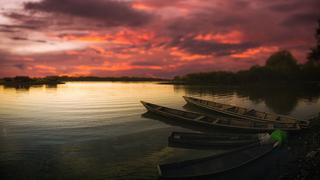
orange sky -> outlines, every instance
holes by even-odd
[[[221,70],[235,71],[248,68],[254,65],[263,65],[269,55],[281,49],[289,49],[301,63],[305,62],[307,52],[314,43],[314,33],[317,21],[320,16],[318,9],[320,3],[316,0],[267,1],[261,0],[169,0],[28,0],[0,0],[1,5],[0,14],[0,77],[22,75],[36,76],[61,75],[84,76],[88,75],[99,76],[130,76],[171,77],[193,72]]]

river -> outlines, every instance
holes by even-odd
[[[165,85],[154,82],[140,83],[103,82],[69,82],[56,86],[40,86],[18,89],[0,86],[0,173],[3,179],[157,179],[157,163],[169,162],[202,157],[221,152],[221,150],[191,150],[167,147],[167,138],[172,131],[183,131],[189,129],[172,124],[168,124],[163,121],[143,115],[146,111],[140,102],[142,100],[179,109],[185,109],[185,102],[181,96],[185,95],[199,97],[225,103],[293,116],[300,119],[306,119],[318,113],[320,105],[320,91],[308,88],[234,88],[202,86]]]

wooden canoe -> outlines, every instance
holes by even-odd
[[[159,175],[164,178],[171,178],[175,179],[188,178],[197,178],[211,176],[238,168],[256,160],[266,155],[272,151],[278,145],[274,144],[265,144],[255,143],[249,145],[232,150],[224,153],[203,158],[167,164],[158,165]]]
[[[265,135],[263,134],[246,135],[240,134],[206,134],[202,133],[182,132],[172,132],[172,133],[168,138],[168,145],[171,147],[189,148],[193,149],[212,148],[223,148],[238,147],[255,143],[259,142],[260,138],[259,137]]]
[[[220,113],[231,116],[244,119],[260,121],[272,122],[283,123],[294,123],[292,124],[298,123],[303,129],[303,127],[307,127],[309,125],[309,121],[305,120],[300,120],[287,116],[270,113],[258,111],[254,109],[249,109],[241,107],[225,104],[220,103],[206,100],[192,97],[189,97],[183,96],[187,103],[193,104],[193,105],[207,109]]]
[[[179,110],[153,104],[142,101],[140,102],[145,106],[147,110],[154,113],[170,119],[174,119],[178,120],[182,122],[186,122],[191,123],[195,125],[199,125],[209,127],[215,127],[232,129],[237,130],[241,130],[255,132],[268,132],[273,131],[277,129],[281,129],[287,131],[295,131],[300,130],[299,124],[289,123],[288,124],[284,123],[260,122],[256,121],[239,119],[235,118],[227,117],[213,117],[197,113],[186,111]]]

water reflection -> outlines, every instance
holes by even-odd
[[[43,88],[41,87],[56,89],[54,88],[58,88],[58,85],[54,84],[50,84],[46,85],[34,85],[30,86],[32,85],[17,86],[9,86],[3,85],[3,88],[5,89],[9,89],[24,90],[30,90],[30,88],[40,88],[38,87]]]
[[[264,103],[268,108],[274,112],[281,114],[290,114],[296,107],[300,101],[304,101],[312,103],[316,103],[318,101],[320,94],[320,87],[272,87],[241,87],[243,88],[236,87],[202,86],[186,86],[176,85],[173,89],[177,92],[183,92],[188,95],[216,97],[220,97],[229,96],[236,96],[239,98],[248,98],[251,102],[255,104]]]
[[[47,88],[54,89],[55,89],[59,86],[56,84],[49,84],[44,86]]]
[[[13,86],[15,87],[11,86],[3,86],[4,89],[9,90],[16,90],[17,92],[21,91],[19,92],[26,92],[30,90],[31,86]]]

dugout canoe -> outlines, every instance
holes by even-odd
[[[242,131],[259,132],[270,132],[279,129],[286,131],[297,131],[301,129],[298,123],[287,123],[289,124],[284,123],[262,122],[247,120],[240,119],[228,117],[213,117],[193,112],[179,110],[166,107],[142,101],[141,102],[146,108],[150,112],[166,117],[171,120],[177,120],[184,123],[189,123],[202,126],[216,128],[224,128],[238,130]]]
[[[220,154],[198,159],[189,160],[178,162],[158,165],[158,170],[160,177],[165,178],[181,179],[184,178],[196,178],[212,176],[232,170],[238,168],[254,161],[266,155],[274,150],[278,145],[277,143],[273,144],[274,143],[265,144],[255,143],[243,147],[237,148],[233,150]]]
[[[183,96],[183,97],[186,101],[186,102],[199,107],[210,110],[227,115],[239,118],[256,121],[272,122],[277,123],[291,123],[295,124],[297,123],[303,128],[308,126],[309,125],[309,121],[305,120],[299,120],[292,117],[277,114],[264,112],[255,110],[256,109],[249,109],[242,107],[231,105],[206,100],[192,97]]]

